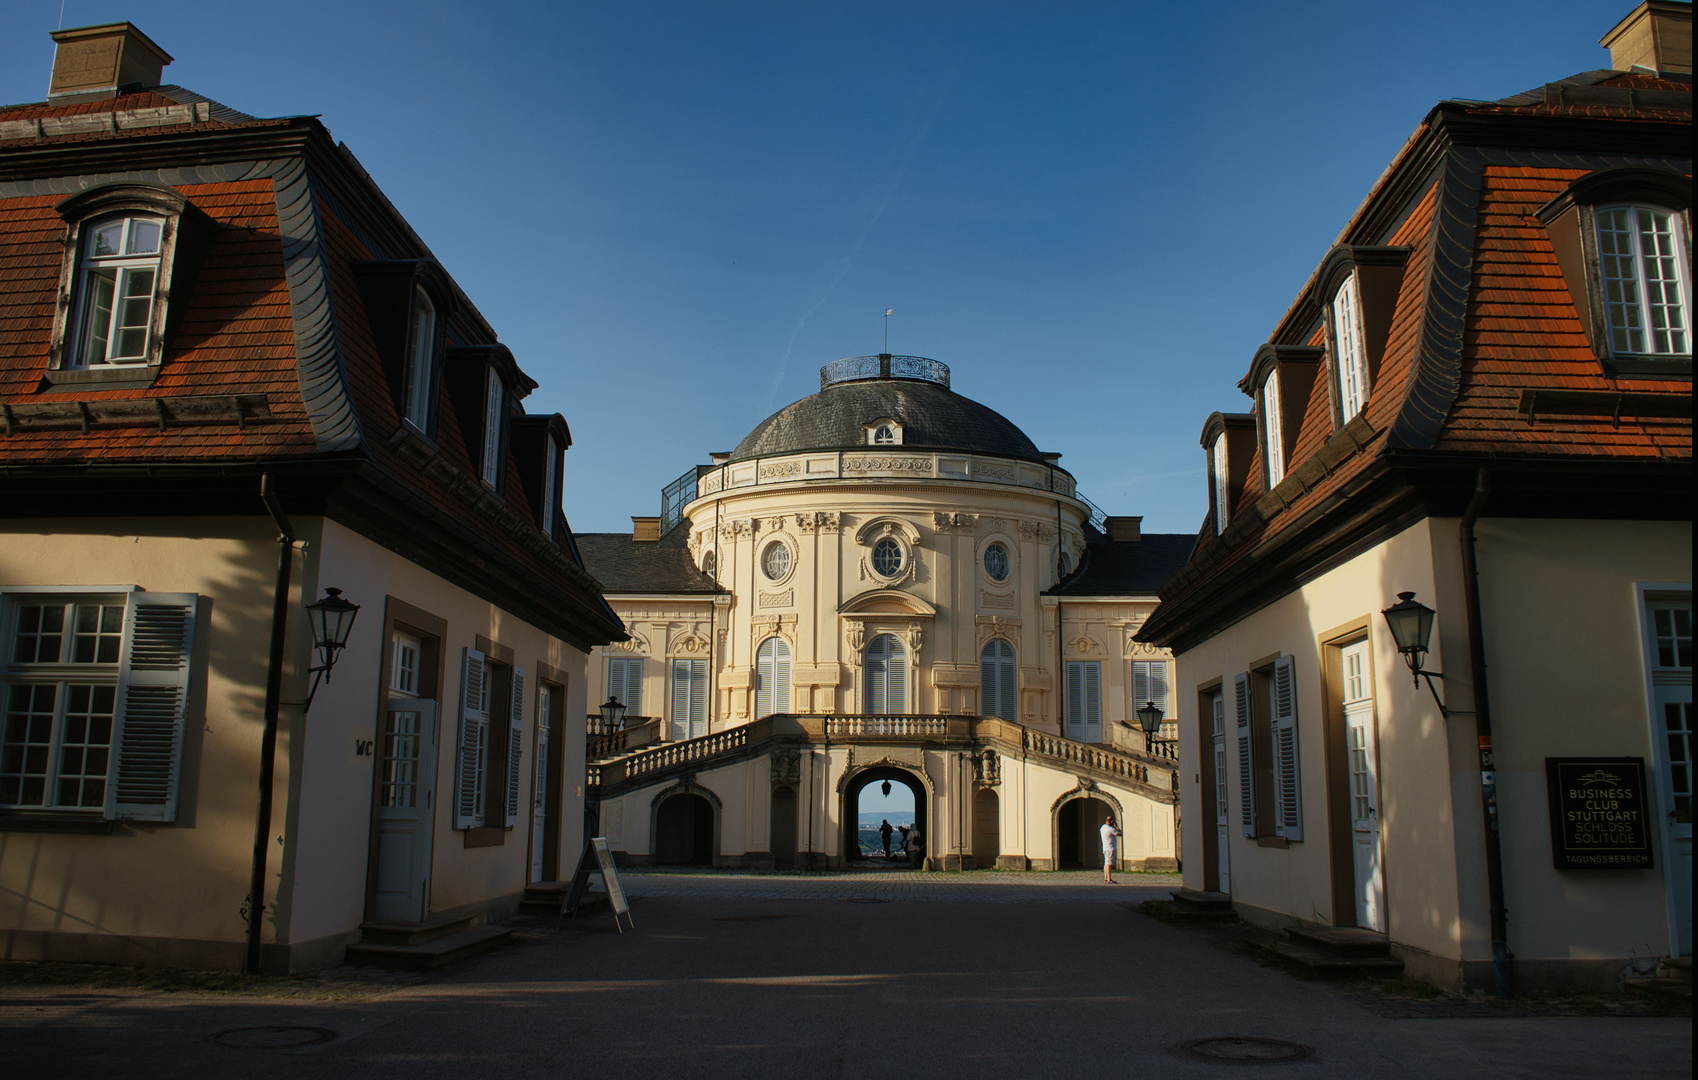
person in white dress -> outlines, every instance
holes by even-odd
[[[1106,819],[1100,830],[1103,858],[1104,882],[1113,884],[1112,871],[1116,861],[1117,849],[1117,839],[1121,834],[1121,830],[1117,828],[1112,813]]]

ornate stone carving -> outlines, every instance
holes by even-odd
[[[1018,618],[999,616],[978,616],[976,620],[977,644],[981,649],[990,638],[1000,636],[1012,639],[1018,636],[1017,632],[1022,621]]]
[[[759,477],[764,480],[775,479],[801,475],[801,463],[797,460],[766,465],[762,465],[759,469]]]
[[[1086,655],[1105,651],[1099,643],[1086,634],[1082,634],[1067,643],[1074,652],[1081,655]]]
[[[790,607],[794,605],[794,589],[785,589],[774,592],[760,592],[757,605],[761,608]]]
[[[1007,610],[1013,610],[1017,608],[1017,597],[1012,593],[997,593],[981,590],[980,599],[980,607]]]
[[[973,753],[972,762],[974,782],[981,786],[995,786],[1000,784],[1000,757],[994,750],[987,749]]]
[[[752,519],[733,519],[720,524],[720,534],[722,539],[730,540],[738,538],[745,538],[753,535],[755,523]]]
[[[924,638],[924,628],[922,623],[916,622],[911,622],[905,635],[907,643],[912,655],[917,655],[921,650]]]
[[[609,648],[613,648],[628,652],[648,654],[650,645],[645,637],[633,631],[627,641],[610,644]]]
[[[847,623],[847,642],[850,648],[852,663],[857,667],[861,665],[863,651],[866,639],[866,632],[864,624],[857,620],[852,620]]]
[[[845,457],[842,467],[845,472],[855,471],[906,472],[930,474],[932,470],[932,460],[928,457],[861,457],[853,458]]]
[[[799,784],[800,772],[800,752],[793,749],[782,749],[773,751],[771,758],[771,786],[795,786]]]
[[[975,528],[978,520],[977,515],[969,513],[952,513],[940,511],[933,511],[934,526],[939,532],[957,531],[969,531]]]
[[[838,512],[817,512],[814,516],[819,529],[823,533],[836,533],[840,530],[841,516]]]
[[[984,477],[1012,481],[1016,480],[1018,475],[1016,469],[1011,466],[975,462],[972,468],[973,476],[978,477]]]
[[[688,631],[674,639],[669,651],[673,654],[693,655],[707,653],[709,644],[705,637],[693,631]]]

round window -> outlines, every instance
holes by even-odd
[[[875,571],[883,577],[894,577],[903,566],[903,554],[901,546],[894,540],[886,538],[877,542],[872,551],[872,564]]]
[[[762,557],[762,566],[765,576],[774,581],[781,580],[789,571],[791,564],[791,555],[787,546],[780,541],[774,541],[767,546]]]
[[[1006,548],[1001,543],[992,543],[985,551],[983,559],[986,572],[994,580],[1000,582],[1006,580],[1009,574],[1009,556]]]
[[[1066,551],[1062,551],[1059,556],[1058,561],[1058,578],[1066,578],[1072,569],[1072,565],[1070,557]]]

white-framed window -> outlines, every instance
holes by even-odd
[[[876,426],[873,433],[872,442],[876,444],[894,444],[896,440],[894,430],[890,425],[882,424]]]
[[[642,716],[642,686],[643,660],[639,658],[610,657],[608,661],[607,676],[608,693],[626,706],[628,716]]]
[[[1017,720],[1017,709],[1015,667],[1015,650],[1009,642],[999,638],[993,638],[981,649],[981,714],[998,717],[1011,723]]]
[[[164,220],[156,217],[124,216],[85,225],[76,286],[76,323],[71,366],[86,368],[148,362],[159,282]]]
[[[1134,710],[1152,702],[1161,708],[1164,719],[1171,717],[1168,688],[1168,662],[1164,660],[1132,662],[1132,693]]]
[[[1615,353],[1655,356],[1678,356],[1691,354],[1691,328],[1688,314],[1686,248],[1679,214],[1654,206],[1625,204],[1596,207],[1595,216],[1600,276],[1611,347]]]
[[[1010,572],[1010,559],[1007,547],[999,542],[993,542],[985,548],[983,559],[984,570],[992,580],[1000,583],[1008,579]]]
[[[1695,761],[1693,757],[1693,607],[1689,582],[1679,585],[1640,587],[1643,644],[1648,694],[1650,743],[1659,805],[1653,815],[1660,827],[1671,953],[1690,955],[1693,941],[1692,848]]]
[[[791,706],[791,651],[787,641],[778,637],[769,637],[759,645],[756,657],[756,719],[776,713],[789,713]]]
[[[481,462],[481,477],[484,483],[491,487],[498,487],[501,475],[501,456],[502,426],[505,410],[505,400],[504,385],[498,372],[493,367],[488,371],[484,417],[483,443]]]
[[[1067,661],[1066,668],[1065,733],[1067,738],[1085,742],[1100,742],[1102,738],[1101,681],[1101,664],[1097,661]]]
[[[898,445],[903,442],[903,430],[900,424],[889,418],[881,418],[863,426],[866,432],[866,440],[869,445],[881,446]]]
[[[1222,432],[1215,440],[1211,451],[1209,464],[1214,497],[1216,534],[1222,534],[1227,528],[1229,521],[1227,470],[1227,436]]]
[[[1265,448],[1265,465],[1267,476],[1267,485],[1270,490],[1283,479],[1285,470],[1281,409],[1277,371],[1271,373],[1263,384],[1261,392],[1261,416]]]
[[[5,590],[0,610],[0,691],[5,710],[0,717],[0,806],[10,810],[97,812],[106,819],[173,821],[177,803],[198,597],[194,595],[75,589],[20,588]]]
[[[1360,299],[1356,276],[1351,272],[1333,298],[1333,328],[1337,354],[1333,359],[1333,380],[1342,424],[1346,424],[1361,412],[1367,398],[1367,362],[1360,307]]]
[[[556,491],[560,453],[558,444],[553,436],[549,435],[544,437],[544,452],[545,456],[540,527],[541,531],[550,538],[554,538],[557,498]]]
[[[890,634],[879,634],[867,643],[864,659],[865,699],[864,712],[877,715],[903,714],[908,711],[906,678],[908,670],[907,649],[899,638]]]
[[[406,697],[418,697],[420,693],[420,666],[422,654],[422,642],[419,637],[402,631],[395,631],[392,642],[392,658],[389,688],[391,694]]]
[[[895,577],[904,565],[904,552],[902,546],[893,538],[887,537],[876,541],[871,554],[872,569],[882,577],[890,578]]]
[[[1057,553],[1057,580],[1065,579],[1073,570],[1073,562],[1069,552],[1064,548]]]
[[[771,581],[776,582],[782,581],[789,574],[792,563],[792,555],[788,546],[782,541],[774,540],[765,547],[761,560],[763,574]]]
[[[422,432],[428,429],[436,335],[435,331],[436,313],[434,305],[423,287],[414,286],[406,349],[405,395],[404,417]]]
[[[706,659],[680,659],[672,660],[672,677],[670,718],[673,739],[682,740],[707,735],[708,668]]]

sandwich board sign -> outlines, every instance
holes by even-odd
[[[603,837],[592,838],[589,847],[584,849],[570,888],[562,900],[561,915],[575,914],[588,890],[591,874],[600,874],[614,914],[616,929],[623,933],[618,917],[623,914],[627,922],[634,927],[627,898],[623,891],[607,839]]]

